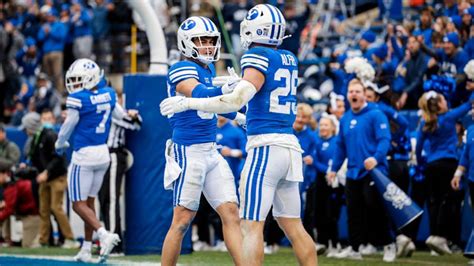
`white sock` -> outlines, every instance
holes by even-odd
[[[99,237],[100,238],[102,238],[109,233],[107,231],[104,227],[100,227],[97,231],[97,233]]]
[[[92,243],[91,241],[83,241],[82,247],[81,249],[89,251],[91,251]]]

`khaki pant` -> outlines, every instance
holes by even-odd
[[[39,188],[40,215],[41,219],[40,226],[40,244],[47,244],[49,239],[51,227],[51,214],[53,214],[63,235],[67,239],[74,239],[74,238],[69,221],[63,209],[63,201],[64,195],[67,185],[67,180],[65,175],[49,182],[42,183]]]
[[[2,236],[7,243],[11,242],[11,226],[10,217],[7,218],[7,219],[2,222],[0,222],[0,232]]]
[[[28,248],[39,247],[38,235],[39,231],[39,227],[40,217],[37,215],[30,215],[26,216],[21,216],[21,219],[23,226],[22,248]]]
[[[43,58],[42,67],[44,71],[51,78],[56,89],[61,92],[64,92],[63,69],[63,52],[52,52],[45,54]]]

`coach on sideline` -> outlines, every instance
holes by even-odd
[[[367,103],[365,96],[365,87],[362,81],[354,78],[349,84],[347,94],[351,109],[345,113],[340,122],[339,134],[337,138],[334,156],[332,165],[328,171],[327,179],[331,184],[346,157],[348,161],[345,191],[347,203],[349,238],[350,246],[334,257],[340,258],[363,259],[358,250],[359,246],[367,242],[377,245],[384,245],[384,255],[383,260],[389,262],[394,261],[396,256],[396,249],[393,237],[390,233],[389,221],[376,188],[368,171],[377,168],[386,174],[388,167],[386,157],[390,144],[390,130],[387,118],[373,103]]]

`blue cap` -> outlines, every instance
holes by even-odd
[[[61,6],[61,11],[69,11],[70,5],[66,3],[63,3]]]
[[[388,53],[388,48],[386,44],[382,44],[374,50],[373,54],[377,57],[383,60],[384,59],[387,57]]]
[[[25,40],[25,44],[27,47],[31,47],[36,45],[36,42],[34,38],[30,37],[29,37]]]
[[[470,15],[474,17],[474,7],[469,7],[471,8],[467,8],[463,10],[463,15],[467,15],[466,14]]]
[[[365,32],[362,35],[361,39],[363,39],[370,43],[372,43],[376,40],[376,36],[375,33],[369,30]]]
[[[459,45],[459,37],[457,33],[452,32],[447,34],[446,34],[444,38],[443,37],[443,42],[449,42],[453,43],[454,46],[458,47]]]
[[[460,16],[456,15],[449,17],[449,21],[453,23],[456,27],[460,27],[462,23],[462,20]]]
[[[13,18],[9,19],[8,22],[9,22],[15,27],[17,27],[20,23],[19,19]]]

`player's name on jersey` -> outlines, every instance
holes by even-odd
[[[92,104],[102,103],[109,102],[112,100],[111,96],[109,92],[108,92],[106,93],[105,93],[97,95],[91,95],[90,98]]]
[[[291,55],[287,54],[280,54],[282,60],[282,64],[284,65],[291,66],[289,65],[293,66],[297,66],[295,58]]]

